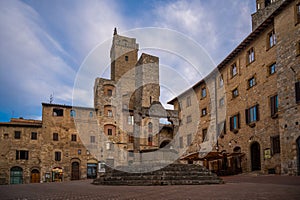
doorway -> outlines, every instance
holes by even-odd
[[[40,181],[40,174],[39,170],[35,169],[34,168],[31,172],[31,183],[39,183]]]
[[[261,170],[261,166],[260,151],[260,146],[258,142],[253,142],[251,145],[251,169],[252,171]]]
[[[300,137],[298,137],[297,141],[296,139],[297,147],[297,173],[299,177],[300,175]]]
[[[79,162],[73,162],[72,165],[71,180],[79,180],[80,176],[79,178]]]
[[[12,167],[10,170],[10,184],[22,184],[23,182],[23,169],[20,167],[15,166],[17,167]]]

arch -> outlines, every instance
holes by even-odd
[[[10,171],[10,184],[22,184],[23,182],[23,169],[21,167],[15,166],[11,168]]]
[[[296,141],[297,147],[297,174],[300,175],[300,136],[299,136]]]
[[[169,140],[165,140],[161,142],[159,148],[163,148],[170,144],[171,141]],[[169,147],[170,149],[170,146]]]
[[[252,171],[261,170],[261,163],[260,148],[260,144],[257,142],[253,142],[251,145],[250,149],[251,157],[251,169]]]
[[[40,181],[40,171],[37,169],[33,169],[31,170],[31,174],[30,178],[31,176],[30,181],[32,183],[39,183]]]
[[[71,180],[79,180],[80,178],[80,163],[76,161],[75,161],[71,163]]]

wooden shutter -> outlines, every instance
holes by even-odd
[[[245,112],[246,124],[249,124],[249,109],[246,109]]]

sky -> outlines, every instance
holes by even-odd
[[[0,0],[0,121],[9,121],[12,117],[16,118],[41,119],[42,111],[41,102],[49,103],[50,95],[53,94],[53,103],[60,104],[72,105],[74,86],[81,81],[89,82],[78,94],[82,94],[80,106],[93,106],[92,86],[96,77],[107,77],[109,64],[105,62],[94,64],[98,68],[93,70],[89,68],[91,60],[108,60],[113,31],[116,26],[119,34],[134,37],[140,45],[140,52],[152,53],[160,58],[161,72],[159,79],[181,89],[174,92],[161,92],[161,100],[164,105],[181,91],[199,81],[201,77],[193,76],[194,72],[187,66],[188,60],[178,59],[178,55],[171,55],[167,50],[161,51],[146,45],[153,43],[153,47],[167,46],[168,48],[179,42],[183,38],[187,41],[182,43],[196,44],[200,47],[199,51],[208,56],[215,66],[207,65],[208,70],[203,68],[202,78],[218,64],[251,32],[251,14],[255,12],[255,0],[169,0],[91,0],[87,1],[77,0]],[[172,77],[172,73],[189,77],[186,85],[179,80]],[[156,30],[175,33],[176,37],[165,37],[161,34],[157,34]],[[82,79],[77,75],[89,72],[89,80]],[[194,53],[191,49],[184,49],[187,55]],[[105,73],[99,74],[101,69],[106,69]]]

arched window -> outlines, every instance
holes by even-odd
[[[153,125],[150,121],[148,124],[148,132],[151,133],[153,132]]]

